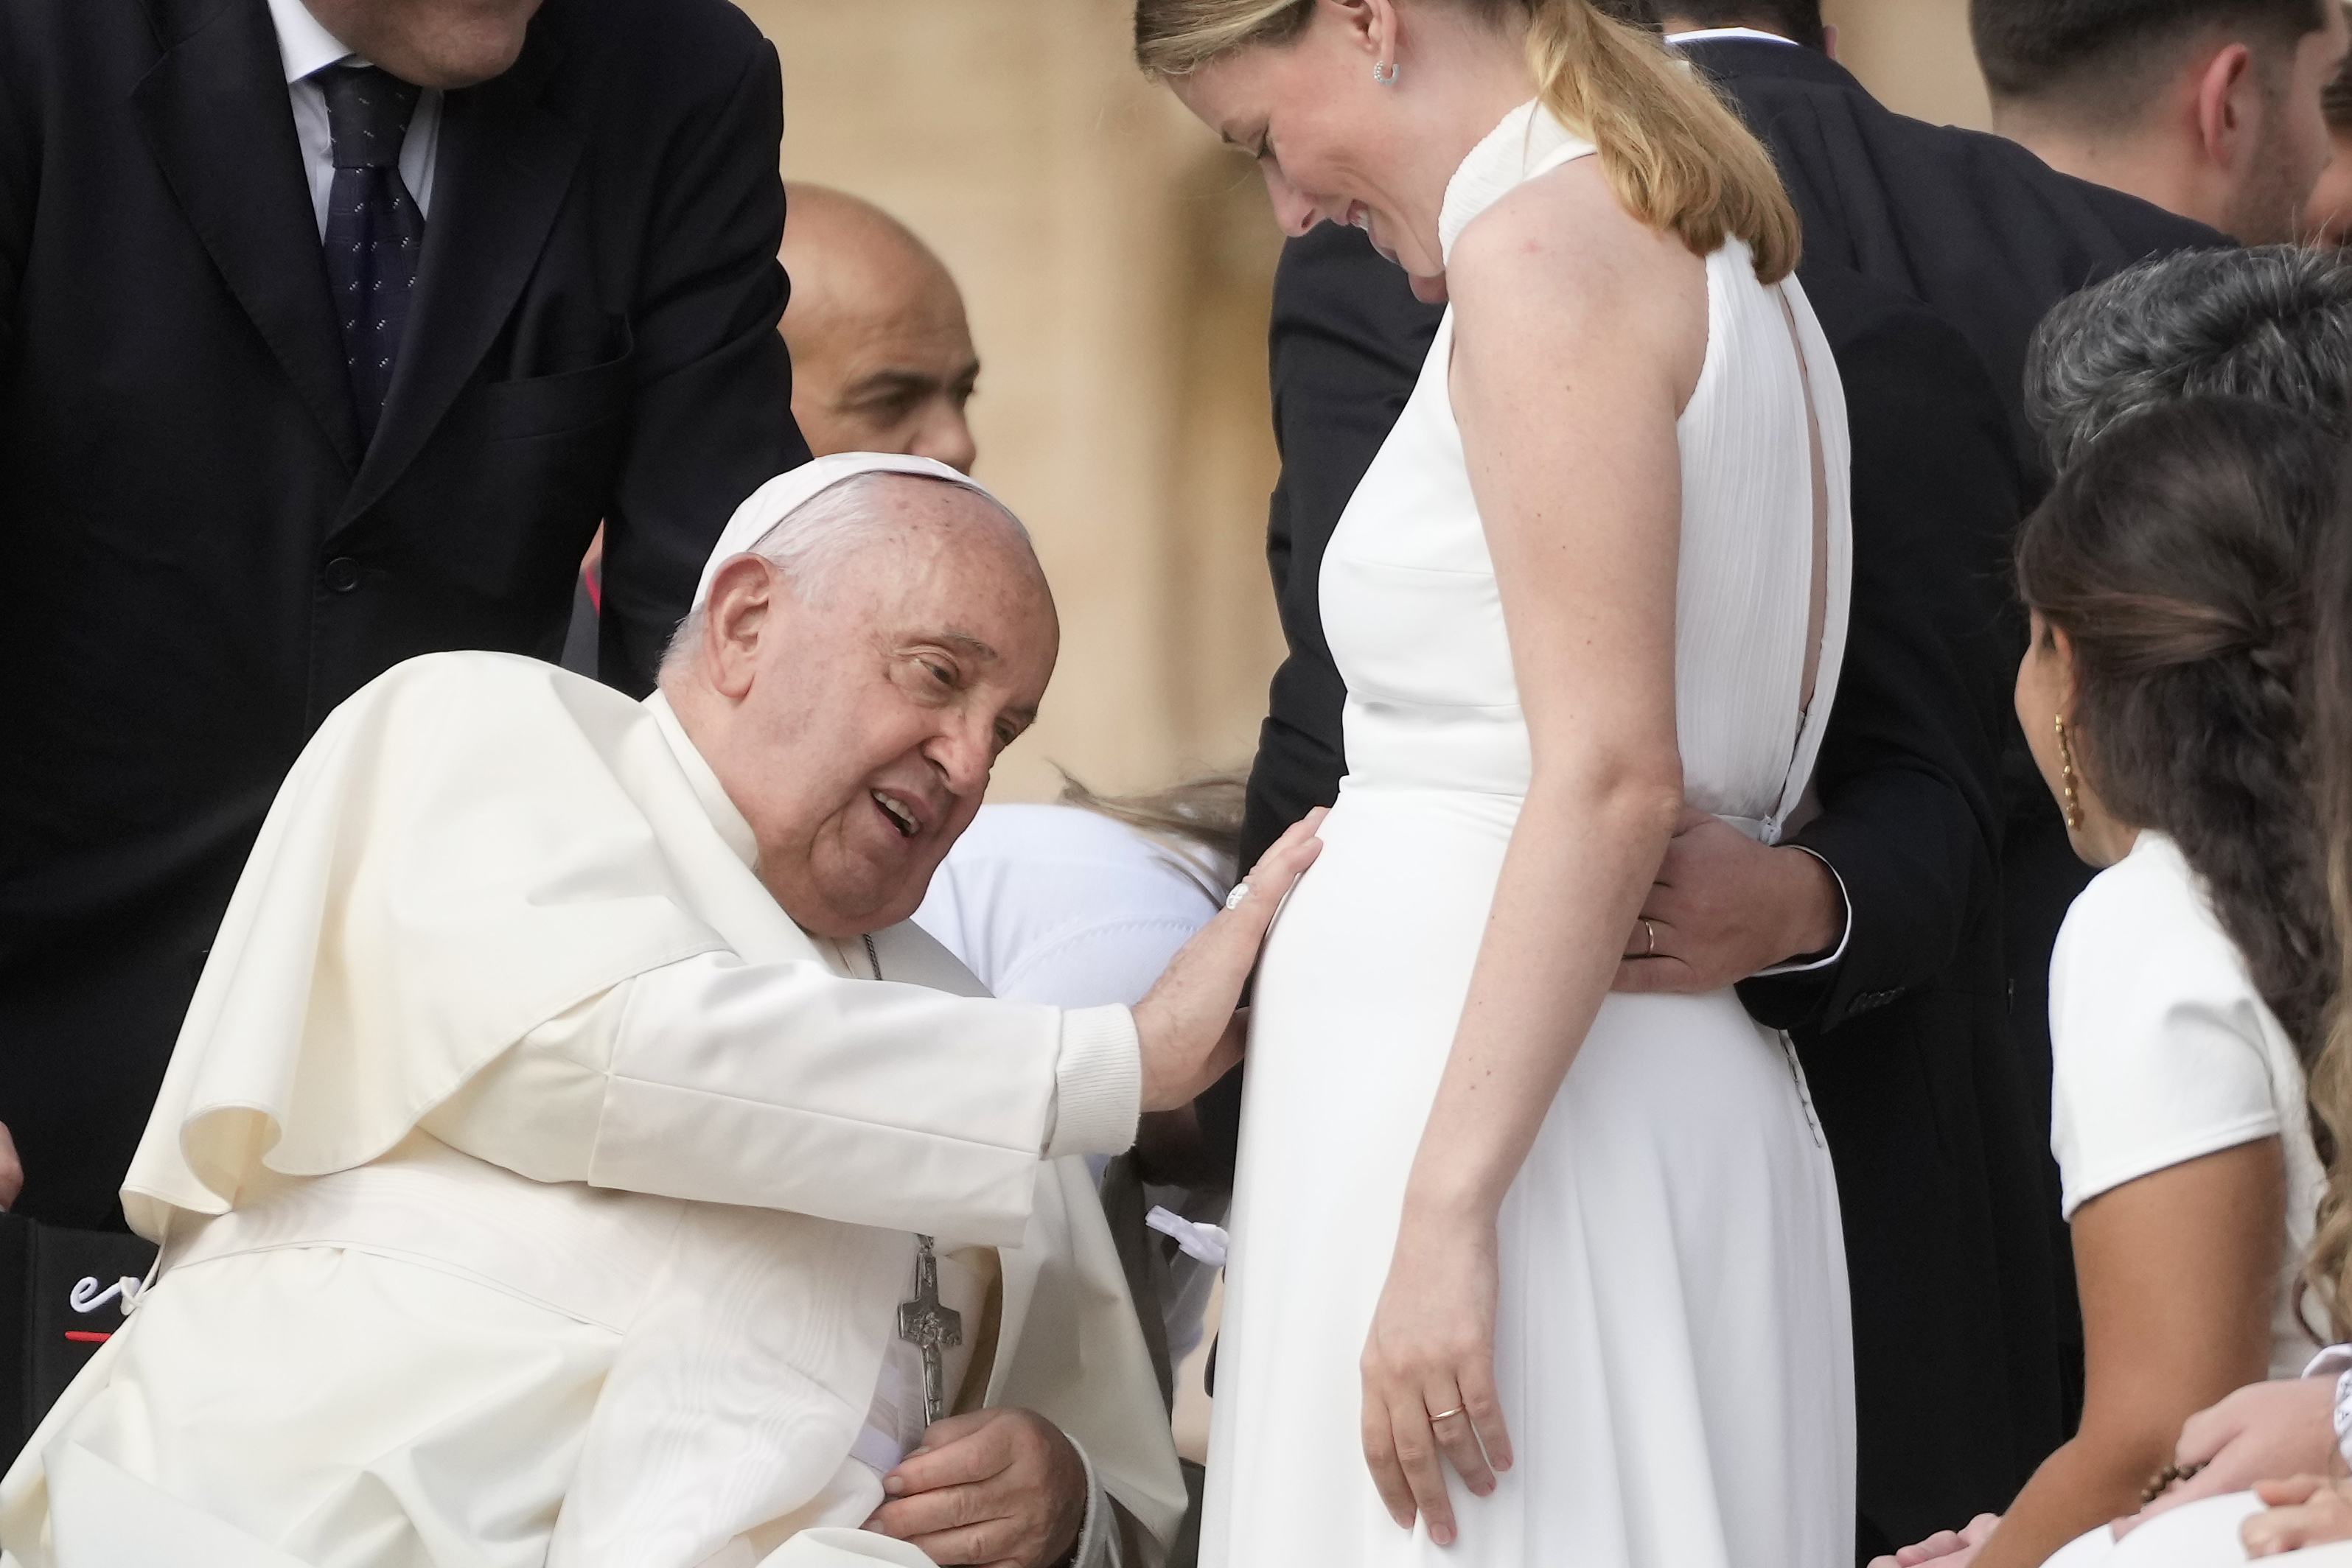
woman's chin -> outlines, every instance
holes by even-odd
[[[1446,303],[1448,297],[1446,279],[1443,273],[1428,277],[1408,273],[1410,284],[1415,298],[1423,303],[1434,305]]]

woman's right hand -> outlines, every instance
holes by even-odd
[[[1236,1011],[1240,996],[1276,910],[1300,874],[1312,863],[1321,846],[1316,832],[1328,810],[1318,807],[1266,851],[1245,880],[1248,894],[1218,914],[1181,949],[1152,989],[1132,1009],[1142,1054],[1143,1111],[1168,1111],[1187,1104],[1241,1061],[1245,1016]]]

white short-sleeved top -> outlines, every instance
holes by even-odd
[[[2063,1209],[2066,1217],[2095,1197],[2158,1170],[2265,1137],[2281,1138],[2288,1192],[2284,1245],[2274,1313],[2271,1376],[2295,1377],[2321,1343],[2295,1312],[2295,1282],[2326,1181],[2310,1134],[2303,1070],[2294,1046],[2252,983],[2243,959],[2215,917],[2199,879],[2168,835],[2143,831],[2128,855],[2094,879],[2071,909],[2056,943],[2049,984],[2053,1063],[2053,1148],[2061,1168]]]

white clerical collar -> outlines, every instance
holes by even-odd
[[[287,83],[290,85],[324,68],[352,56],[353,52],[316,19],[302,0],[268,0],[268,8],[274,25]]]
[[[1746,27],[1720,27],[1666,34],[1666,41],[1677,47],[1696,43],[1724,40],[1748,40],[1798,47],[1796,41],[1767,31]]]
[[[758,844],[753,830],[724,789],[717,777],[685,730],[663,694],[657,690],[643,702],[675,755],[698,801],[721,838],[748,868],[757,866]]]

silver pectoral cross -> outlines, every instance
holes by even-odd
[[[937,1260],[932,1237],[919,1234],[916,1284],[913,1298],[898,1305],[898,1337],[917,1346],[922,1357],[926,1428],[942,1419],[947,1412],[942,1349],[961,1344],[961,1314],[942,1305],[939,1295]]]

